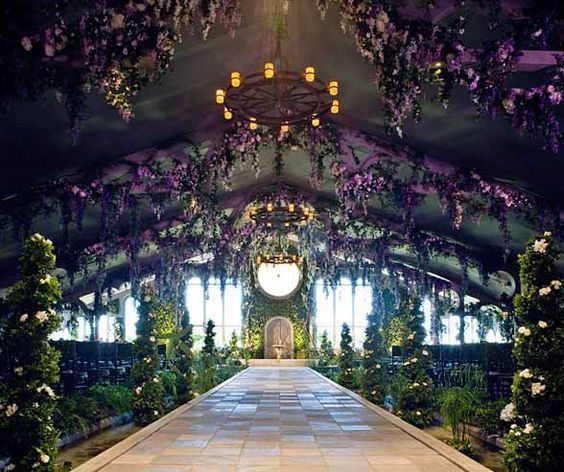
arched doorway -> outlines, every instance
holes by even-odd
[[[269,319],[266,325],[264,339],[265,359],[294,359],[294,343],[293,328],[289,319],[284,317],[276,317]]]

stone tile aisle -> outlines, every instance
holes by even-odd
[[[107,472],[127,471],[144,472],[217,471],[243,470],[252,471],[392,471],[397,472],[426,471],[433,472],[462,470],[376,413],[305,368],[249,368],[239,377],[187,411],[101,469]]]

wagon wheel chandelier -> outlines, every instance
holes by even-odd
[[[260,125],[277,128],[283,133],[288,132],[290,125],[309,121],[314,128],[320,125],[320,117],[328,113],[335,114],[339,113],[340,104],[338,99],[339,85],[336,80],[331,80],[328,84],[316,77],[314,66],[307,66],[303,72],[292,71],[283,65],[281,49],[282,37],[286,30],[286,16],[280,3],[276,2],[275,20],[277,20],[276,35],[276,46],[273,60],[264,64],[264,70],[243,76],[239,71],[231,71],[230,84],[226,89],[217,89],[215,97],[216,103],[223,106],[224,119],[229,120],[235,117],[248,123],[250,129],[255,130]]]
[[[315,216],[314,210],[305,205],[298,204],[281,198],[278,198],[256,207],[252,205],[246,215],[253,226],[261,226],[275,229],[302,226],[313,220]]]
[[[272,264],[276,265],[281,264],[294,264],[301,265],[303,261],[303,257],[298,255],[296,252],[291,252],[284,248],[282,242],[282,238],[279,234],[277,244],[274,250],[270,251],[266,251],[256,256],[256,265],[265,264]]]

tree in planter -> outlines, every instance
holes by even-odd
[[[377,312],[374,310],[368,317],[368,325],[365,332],[365,340],[363,346],[364,351],[363,362],[363,373],[362,384],[363,396],[369,400],[377,404],[383,404],[386,393],[386,369],[382,362],[386,355],[381,327],[381,319]]]
[[[431,354],[422,346],[425,338],[425,331],[423,327],[423,314],[420,308],[420,301],[405,294],[402,298],[398,311],[400,316],[406,319],[407,334],[403,347],[403,353],[406,360],[400,367],[398,375],[403,377],[404,382],[394,406],[397,415],[406,421],[418,427],[426,427],[430,422],[433,414],[432,407],[433,398],[432,381],[427,372],[431,365]]]
[[[319,361],[318,366],[323,367],[327,367],[333,364],[335,355],[332,343],[329,339],[328,333],[325,329],[322,334],[320,345],[319,354]]]
[[[153,286],[145,285],[141,290],[138,309],[139,317],[137,325],[137,338],[134,343],[134,353],[136,360],[131,372],[131,379],[134,394],[132,408],[136,424],[143,426],[148,424],[159,418],[164,413],[164,389],[158,376],[159,359],[157,349],[158,319],[155,314],[160,308],[161,303]]]
[[[506,447],[504,460],[508,469],[512,471],[564,471],[564,395],[564,319],[562,315],[564,303],[563,282],[555,273],[555,262],[559,256],[557,244],[551,233],[545,232],[542,236],[534,237],[528,242],[525,252],[519,256],[521,291],[515,298],[515,314],[518,326],[513,353],[520,369],[515,375],[512,390],[512,404],[510,418],[514,420],[509,432],[505,437]]]
[[[10,313],[3,328],[2,345],[10,360],[10,371],[6,384],[5,403],[0,411],[0,427],[4,432],[0,447],[1,456],[11,459],[5,470],[30,471],[56,471],[57,442],[58,432],[53,425],[53,417],[55,406],[55,394],[51,386],[57,382],[59,374],[59,353],[48,344],[49,335],[58,329],[61,322],[53,308],[62,295],[58,280],[49,274],[55,269],[56,260],[52,242],[37,233],[24,242],[22,254],[19,261],[20,281],[15,284],[7,298]]]
[[[204,344],[201,354],[201,369],[199,386],[202,393],[214,387],[217,381],[217,356],[215,344],[215,331],[214,333],[215,323],[211,320],[207,320]]]
[[[173,348],[172,346],[173,370],[176,375],[177,402],[181,403],[185,403],[191,400],[194,396],[193,391],[194,378],[192,366],[193,360],[192,347],[193,349],[192,326],[189,322],[189,317],[188,312],[184,310],[181,320],[181,326],[177,334],[172,339]]]
[[[235,366],[240,366],[241,362],[241,353],[239,347],[239,339],[235,330],[233,330],[229,343],[229,356],[228,361],[230,365]]]
[[[337,378],[337,383],[347,388],[351,389],[355,387],[354,364],[354,351],[352,347],[352,339],[349,326],[345,323],[343,323],[342,328],[340,346],[341,351],[338,358],[339,372]]]

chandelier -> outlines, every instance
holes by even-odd
[[[258,225],[270,228],[288,228],[292,226],[297,226],[304,225],[309,221],[313,220],[315,215],[314,210],[305,205],[299,204],[281,199],[274,201],[270,201],[258,207],[251,206],[245,216],[250,220],[252,225]]]
[[[282,38],[287,36],[287,5],[277,0],[275,4],[276,44],[272,62],[265,63],[262,71],[251,73],[244,76],[238,71],[231,72],[229,86],[225,89],[216,89],[215,102],[223,107],[223,114],[226,121],[235,117],[249,124],[250,129],[255,130],[261,125],[279,129],[282,134],[288,132],[291,124],[309,121],[314,128],[320,125],[320,117],[328,113],[335,114],[339,113],[339,84],[335,79],[326,83],[316,77],[315,68],[309,65],[301,72],[289,70],[282,59]]]

